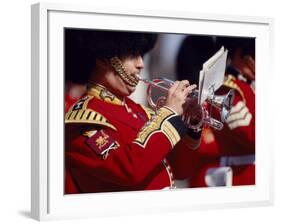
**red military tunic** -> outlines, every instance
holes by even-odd
[[[161,108],[154,117],[152,111],[147,109],[127,98],[121,101],[102,86],[94,85],[85,96],[72,107],[66,115],[65,120],[66,125],[65,152],[66,161],[65,166],[66,170],[65,193],[107,192],[120,191],[152,189],[162,189],[168,187],[174,187],[173,174],[166,158],[174,146],[186,132],[184,125],[179,117],[171,110],[167,108]],[[196,141],[190,138],[191,143]]]
[[[250,84],[229,74],[225,84],[227,87],[235,89],[236,93],[230,114],[222,131],[218,131],[214,132],[219,147],[220,155],[219,163],[221,167],[231,167],[232,175],[232,185],[251,185],[255,184],[255,93]]]

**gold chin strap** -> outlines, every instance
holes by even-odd
[[[121,78],[125,83],[133,87],[134,87],[138,84],[138,80],[137,78],[133,76],[128,74],[125,69],[121,61],[118,57],[114,57],[110,58],[110,63],[111,65]]]

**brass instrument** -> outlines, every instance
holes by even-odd
[[[202,126],[206,125],[216,130],[220,130],[223,128],[223,124],[227,119],[229,115],[232,105],[234,97],[234,91],[230,90],[226,95],[219,96],[214,94],[214,90],[210,89],[207,99],[202,105],[199,102],[199,91],[195,90],[187,97],[186,102],[186,109],[182,117],[186,124],[188,128],[195,130],[200,130]],[[147,99],[150,106],[156,111],[165,104],[166,97],[169,88],[173,85],[174,81],[165,78],[161,78],[150,80],[140,77],[137,77],[147,85]],[[220,117],[221,121],[215,119],[211,117],[211,113],[213,107],[217,109],[220,113]]]

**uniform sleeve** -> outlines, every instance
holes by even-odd
[[[237,154],[242,152],[245,153],[253,153],[255,149],[255,96],[245,91],[241,93],[242,95],[238,92],[235,93],[235,97],[233,103],[229,116],[224,124],[224,128],[220,131],[215,131],[214,133],[216,137],[220,143],[220,147],[223,147],[223,151],[228,151],[231,153]],[[219,115],[217,112],[216,116],[219,117]]]
[[[247,147],[252,147],[255,142],[255,115],[254,106],[251,106],[249,102],[247,104],[247,101],[243,101],[242,97],[241,96],[237,94],[234,100],[234,103],[229,116],[227,120],[226,121],[227,128],[227,132],[232,135],[232,137],[236,139],[236,141],[243,145]],[[253,97],[252,101],[256,100]],[[253,102],[250,103],[254,104]]]
[[[170,161],[173,168],[174,174],[176,179],[182,179],[191,178],[197,174],[203,161],[207,158],[213,158],[219,156],[218,147],[215,138],[211,129],[206,127],[202,130],[202,134],[200,146],[195,150],[190,147],[186,146],[185,142],[181,141],[176,145],[170,158]]]
[[[123,186],[134,186],[144,181],[147,176],[158,166],[175,145],[187,132],[185,126],[180,117],[176,115],[173,111],[168,108],[163,107],[158,112],[151,120],[146,123],[132,142],[125,142],[120,137],[117,131],[106,128],[100,130],[96,130],[88,136],[80,135],[72,139],[68,150],[66,154],[67,158],[72,164],[91,176],[96,177],[102,180]]]

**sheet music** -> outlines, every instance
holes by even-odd
[[[204,70],[202,70],[200,71],[199,80],[199,84],[198,82],[199,86],[198,88],[199,88],[198,103],[198,104],[202,104],[200,103],[201,101],[200,102],[201,98],[202,90],[204,75]]]
[[[227,55],[228,51],[224,49],[224,47],[223,46],[220,50],[207,61],[203,64],[203,68],[200,72],[199,85],[199,103],[201,104],[215,91],[223,84],[225,72]]]

